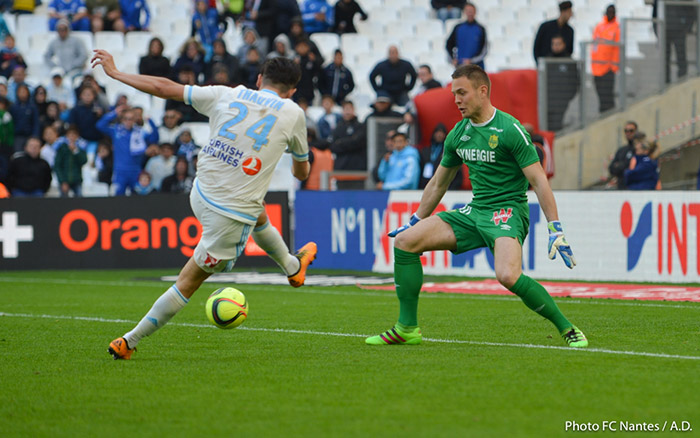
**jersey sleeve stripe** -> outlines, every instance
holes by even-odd
[[[516,128],[523,138],[526,144],[530,145],[532,143],[528,141],[527,137],[516,123],[515,123],[512,125]]]
[[[184,100],[186,104],[191,105],[192,103],[192,93],[193,87],[190,85],[186,85],[185,88],[185,93]]]
[[[291,152],[291,153],[293,157],[296,161],[307,161],[308,159],[308,153],[303,154],[299,154],[292,151]]]

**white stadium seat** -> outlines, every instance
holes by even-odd
[[[377,8],[374,8],[369,12],[371,21],[375,21],[385,23],[398,20],[398,10],[393,8],[385,7],[381,7]]]
[[[29,36],[30,51],[43,56],[52,40],[57,37],[55,33],[49,32],[44,33],[35,33]]]
[[[340,40],[337,34],[333,33],[315,33],[310,36],[310,38],[317,46],[322,55],[326,61],[332,60],[335,50],[340,47]]]
[[[445,30],[444,25],[442,21],[438,19],[426,19],[426,20],[416,23],[416,35],[425,38],[440,37],[446,40]]]
[[[111,52],[120,52],[124,50],[124,38],[122,32],[110,31],[103,31],[94,33],[94,44],[95,48],[107,50]]]
[[[85,46],[86,49],[91,56],[94,47],[93,40],[93,36],[92,32],[84,31],[72,31],[71,35],[81,40]]]
[[[358,34],[343,34],[340,39],[341,47],[342,52],[349,56],[353,55],[364,54],[368,53],[371,49],[370,39],[367,36]]]
[[[385,35],[389,37],[396,37],[401,38],[415,35],[415,28],[413,24],[409,23],[399,20],[395,21],[386,23],[386,31]]]
[[[150,42],[154,35],[149,32],[130,32],[126,34],[124,41],[125,45],[125,49],[131,52],[144,55],[148,52],[148,47]]]
[[[362,21],[360,20],[355,23],[355,26],[359,34],[366,35],[366,36],[379,35],[383,34],[385,31],[385,27],[384,23],[378,21],[368,20]]]
[[[49,32],[48,23],[48,17],[43,15],[26,14],[22,14],[17,16],[16,29],[16,34],[32,35],[32,34]]]

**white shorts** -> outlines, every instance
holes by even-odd
[[[201,238],[194,251],[194,262],[207,273],[220,272],[226,269],[230,269],[243,251],[254,226],[240,222],[220,214],[209,208],[195,189],[190,192],[190,203],[193,211],[202,226],[202,233]]]

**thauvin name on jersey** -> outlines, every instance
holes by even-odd
[[[284,102],[277,97],[270,94],[266,95],[249,89],[244,88],[239,91],[237,98],[239,99],[248,101],[274,109],[278,111],[282,109]]]
[[[220,140],[211,139],[209,144],[202,149],[202,152],[211,156],[233,167],[238,167],[243,156],[243,152],[229,144]]]
[[[495,150],[488,150],[465,148],[461,148],[456,150],[457,155],[464,161],[478,161],[491,163],[496,162],[495,157]]]

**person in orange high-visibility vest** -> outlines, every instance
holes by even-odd
[[[596,25],[593,35],[594,44],[591,53],[592,68],[596,89],[599,99],[599,110],[601,113],[614,107],[614,91],[615,75],[619,69],[620,53],[620,47],[612,44],[620,42],[620,29],[619,24],[616,19],[616,11],[615,6],[611,4],[606,8],[606,13],[601,22]]]

